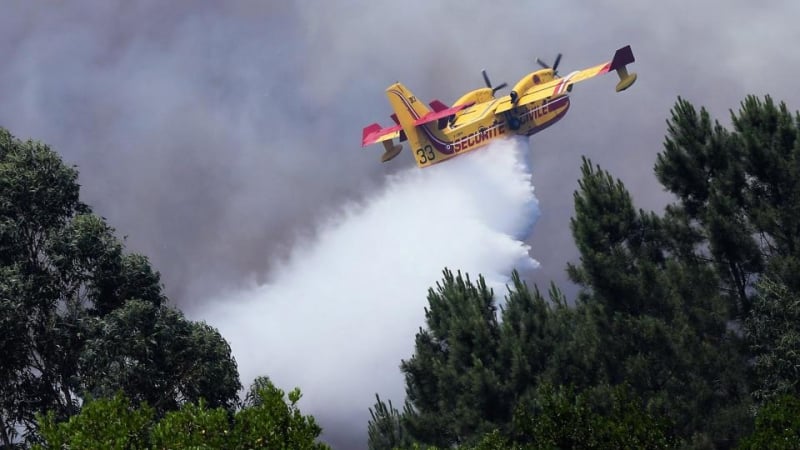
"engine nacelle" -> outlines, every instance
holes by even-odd
[[[453,107],[458,106],[463,104],[476,103],[481,103],[490,101],[494,98],[491,88],[486,87],[482,88],[476,89],[465,94],[461,97],[452,105]]]
[[[553,69],[540,69],[529,74],[524,77],[515,85],[510,94],[512,102],[516,103],[519,97],[524,94],[537,85],[551,81],[554,77]]]

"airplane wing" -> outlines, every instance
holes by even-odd
[[[394,127],[383,128],[377,123],[373,123],[363,129],[362,138],[362,147],[384,141],[400,137],[402,129],[401,125],[392,126]]]
[[[574,84],[614,70],[620,70],[624,71],[624,77],[628,76],[624,66],[635,61],[630,45],[617,50],[612,60],[604,63],[600,64],[581,70],[575,71],[562,78],[557,78],[545,83],[536,86],[522,94],[515,105],[511,102],[510,97],[506,97],[500,101],[494,113],[501,113],[509,110],[517,106],[524,105],[554,96],[564,94]],[[618,91],[626,88],[630,85],[623,85],[623,74],[620,74],[621,81],[617,88]],[[635,79],[635,74],[630,75],[634,78],[628,82],[632,84]]]

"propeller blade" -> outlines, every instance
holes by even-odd
[[[492,88],[491,83],[487,74],[486,69],[482,70],[483,79],[484,79],[486,86],[487,87]]]
[[[491,82],[485,69],[482,72],[483,78],[487,87],[492,89],[493,96],[495,92],[507,86],[507,83],[504,82],[499,85],[496,87],[492,88]]]
[[[562,55],[563,54],[559,53],[556,58],[553,65],[553,69],[554,73],[556,71],[562,57]]]
[[[550,68],[545,62],[538,58],[537,57],[536,61],[538,64],[544,68]]]
[[[504,82],[499,85],[493,88],[492,90],[492,94],[493,94],[497,91],[506,87],[508,83]]]

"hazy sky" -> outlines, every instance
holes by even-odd
[[[465,91],[482,85],[480,70],[486,68],[496,85],[505,80],[511,85],[533,68],[536,56],[549,61],[562,51],[561,73],[606,61],[618,47],[631,43],[637,61],[630,68],[639,73],[639,81],[625,93],[615,94],[613,75],[585,82],[573,89],[571,112],[557,125],[531,138],[533,178],[542,215],[528,240],[541,267],[530,277],[537,281],[564,280],[564,263],[577,257],[568,226],[582,155],[587,155],[624,181],[639,207],[660,208],[668,199],[656,182],[651,170],[662,144],[668,110],[679,95],[708,108],[727,125],[727,112],[750,93],[784,99],[792,110],[800,109],[800,92],[797,87],[800,3],[794,0],[758,4],[743,0],[648,2],[625,0],[590,1],[336,1],[255,2],[247,1],[88,1],[48,2],[5,0],[0,17],[0,124],[18,137],[44,140],[80,169],[83,197],[125,237],[130,248],[148,255],[161,273],[171,299],[189,312],[237,287],[269,279],[271,269],[345,201],[362,199],[385,184],[386,174],[408,169],[414,162],[406,152],[386,165],[379,162],[380,147],[360,149],[361,128],[372,122],[390,123],[384,87],[400,79],[421,98],[452,102]]]
[[[543,215],[530,241],[543,265],[536,279],[563,278],[564,263],[574,255],[567,225],[583,153],[624,180],[641,206],[660,206],[665,199],[650,170],[663,140],[665,117],[679,94],[723,117],[748,93],[770,93],[797,109],[800,103],[793,78],[800,68],[800,55],[791,48],[800,38],[794,19],[800,16],[800,3],[771,1],[770,8],[745,1],[691,2],[598,1],[594,2],[456,1],[441,2],[307,1],[287,2],[113,1],[39,2],[5,1],[0,19],[0,124],[19,137],[42,139],[80,168],[85,199],[127,238],[129,246],[150,256],[163,275],[171,299],[188,308],[217,291],[250,279],[262,279],[275,255],[286,255],[298,233],[312,232],[315,222],[344,199],[357,198],[382,183],[384,174],[413,164],[407,153],[388,164],[379,164],[380,148],[360,149],[361,127],[376,120],[388,125],[390,110],[382,90],[391,82],[402,79],[418,96],[452,102],[464,91],[481,85],[480,69],[486,68],[495,82],[514,82],[532,68],[536,57],[550,60],[563,51],[562,72],[608,60],[618,46],[631,44],[638,61],[631,67],[641,75],[633,89],[615,95],[613,75],[576,86],[570,113],[561,123],[532,138],[536,182]]]

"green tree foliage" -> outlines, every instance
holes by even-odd
[[[398,426],[394,424],[392,413],[379,403],[373,413],[370,442],[394,442],[393,433],[404,431],[417,442],[444,447],[474,443],[485,434],[497,430],[504,432],[509,428],[515,406],[534,392],[560,341],[570,332],[572,314],[559,290],[552,286],[548,302],[536,288],[531,292],[516,272],[512,276],[512,285],[500,311],[500,321],[493,294],[481,276],[475,284],[466,276],[445,269],[443,279],[428,295],[429,306],[426,310],[426,327],[417,334],[414,356],[400,365],[406,380],[407,403]]]
[[[145,404],[137,408],[133,407],[128,399],[120,393],[110,398],[94,400],[89,399],[78,414],[71,416],[67,421],[57,422],[54,412],[50,411],[45,415],[37,415],[40,426],[39,430],[44,445],[34,445],[34,449],[52,448],[57,449],[66,448],[78,450],[107,449],[123,449],[146,448],[148,443],[147,431],[152,423],[154,411]]]
[[[752,312],[745,323],[745,331],[755,357],[754,367],[755,375],[754,395],[760,400],[788,394],[800,397],[800,297],[796,291],[792,291],[784,284],[763,277],[758,284],[758,294],[754,299]]]
[[[228,448],[234,449],[249,448],[315,450],[323,450],[329,447],[315,441],[323,430],[316,422],[313,416],[302,416],[297,404],[302,396],[300,390],[296,388],[286,394],[275,386],[267,379],[262,378],[259,385],[264,387],[258,389],[258,399],[253,406],[247,407],[237,412],[235,416]]]
[[[672,223],[682,255],[687,258],[703,257],[701,247],[707,247],[726,290],[740,311],[745,311],[749,306],[746,289],[754,273],[762,270],[764,262],[753,236],[754,231],[741,210],[746,202],[744,192],[746,177],[742,164],[742,150],[736,135],[729,132],[716,122],[712,125],[708,112],[702,108],[699,114],[687,100],[679,99],[672,111],[664,151],[658,155],[655,172],[662,184],[679,198],[680,203],[667,208],[667,217]]]
[[[631,396],[630,389],[623,384],[616,387],[599,386],[593,390],[577,394],[569,387],[544,384],[538,388],[535,411],[517,410],[514,417],[515,427],[520,435],[518,445],[527,444],[528,448],[546,449],[557,448],[584,449],[617,449],[621,448],[640,449],[662,449],[675,447],[672,439],[668,437],[669,423],[642,410],[641,400]]]
[[[84,394],[109,395],[121,388],[135,403],[146,399],[161,413],[182,403],[204,397],[210,404],[231,406],[240,385],[229,347],[218,333],[206,325],[189,322],[179,312],[167,307],[158,276],[144,256],[127,253],[108,225],[79,200],[78,171],[65,165],[54,151],[37,141],[20,141],[0,127],[0,320],[4,328],[0,342],[0,443],[9,444],[17,440],[17,430],[35,430],[35,414],[50,411],[59,422],[78,412]]]
[[[784,103],[776,105],[768,95],[763,101],[753,96],[747,96],[737,113],[732,112],[733,131],[728,131],[717,122],[712,125],[708,112],[704,108],[698,112],[687,100],[679,99],[672,112],[664,152],[659,155],[654,171],[666,188],[677,195],[680,201],[667,211],[685,225],[682,237],[692,236],[693,255],[704,258],[706,248],[726,289],[738,308],[740,318],[749,311],[750,303],[749,289],[764,270],[793,289],[800,288],[800,279],[797,275],[800,235],[800,115],[790,113]]]
[[[509,411],[502,390],[502,381],[497,374],[500,333],[492,291],[487,287],[482,277],[474,285],[467,277],[444,270],[444,280],[428,293],[429,308],[425,309],[427,329],[420,329],[416,336],[415,353],[411,359],[402,362],[401,369],[405,375],[407,399],[413,407],[413,414],[406,414],[406,425],[411,433],[421,441],[442,446],[463,443],[505,421]]]
[[[747,182],[747,201],[745,211],[759,238],[760,249],[768,257],[768,273],[787,284],[792,289],[797,290],[800,286],[800,260],[800,162],[800,113],[791,114],[785,103],[775,104],[768,95],[764,101],[750,95],[742,104],[739,113],[732,116],[734,127],[740,138]]]
[[[163,418],[157,420],[155,410],[144,403],[134,406],[121,394],[108,398],[89,401],[78,414],[63,422],[58,422],[52,412],[45,416],[39,415],[42,443],[34,448],[107,449],[127,449],[150,448],[223,450],[228,449],[272,449],[325,450],[327,446],[316,441],[322,431],[312,416],[303,416],[296,405],[302,395],[297,388],[287,395],[264,377],[252,389],[259,400],[244,406],[235,413],[224,407],[212,408],[202,399],[195,403],[185,403],[177,410],[168,412]]]
[[[603,386],[578,394],[570,387],[543,383],[536,390],[532,407],[518,406],[513,414],[513,431],[504,433],[496,429],[481,436],[474,443],[457,447],[464,450],[510,450],[591,449],[662,449],[677,448],[677,443],[669,434],[669,422],[643,411],[640,399],[633,397],[629,388],[623,384],[614,388]],[[447,447],[427,447],[417,444],[401,448],[434,450]]]
[[[655,171],[662,184],[678,196],[679,202],[668,207],[665,217],[671,224],[671,240],[683,249],[679,253],[683,262],[694,261],[696,267],[713,268],[715,277],[720,280],[720,295],[734,312],[729,323],[736,329],[744,326],[749,347],[738,348],[744,360],[755,361],[750,387],[759,401],[786,392],[796,392],[797,370],[793,366],[798,347],[795,302],[800,283],[799,271],[800,211],[800,113],[791,114],[784,103],[777,104],[768,96],[763,99],[748,95],[737,112],[731,112],[732,130],[726,130],[717,121],[712,124],[706,109],[697,110],[688,102],[680,98],[672,112],[664,152],[659,156]]]
[[[788,450],[800,448],[800,398],[795,395],[783,395],[774,397],[763,407],[759,411],[756,417],[754,432],[742,440],[737,448],[744,450],[770,449],[779,450]]]
[[[176,409],[183,402],[196,402],[203,397],[211,407],[223,406],[233,408],[238,384],[237,369],[228,345],[216,330],[204,323],[189,322],[176,310],[136,299],[130,300],[101,319],[95,318],[89,320],[89,335],[80,358],[83,386],[96,397],[113,395],[117,390],[122,390],[137,403],[146,401],[160,413]]]
[[[369,410],[371,418],[368,423],[368,446],[370,450],[392,450],[396,448],[404,447],[411,444],[410,438],[405,429],[400,413],[392,404],[391,400],[388,401],[388,405],[380,399],[380,395],[376,394],[376,402],[373,408]]]
[[[499,345],[500,361],[498,376],[504,381],[504,392],[507,397],[506,407],[511,409],[535,388],[541,379],[549,379],[547,372],[554,364],[553,360],[561,345],[572,333],[575,321],[575,314],[567,306],[566,299],[555,285],[551,285],[549,292],[549,301],[543,297],[537,286],[532,290],[521,280],[518,273],[514,271],[504,304],[501,308],[500,339]]]
[[[656,215],[634,210],[630,195],[620,181],[584,159],[579,191],[575,194],[576,214],[572,221],[572,228],[581,257],[579,265],[570,265],[568,271],[572,279],[583,287],[579,300],[579,307],[588,309],[587,321],[581,323],[587,330],[575,335],[578,340],[587,335],[594,337],[590,342],[600,346],[599,350],[588,353],[601,359],[585,366],[601,373],[592,383],[629,384],[636,394],[644,399],[649,410],[665,414],[674,422],[678,435],[686,439],[697,433],[706,434],[714,441],[725,442],[738,433],[735,422],[746,415],[746,383],[743,356],[738,352],[737,337],[726,328],[731,316],[718,291],[718,280],[712,267],[697,264],[696,259],[682,259],[670,241],[670,225]]]
[[[274,385],[268,376],[258,376],[250,386],[244,399],[243,400],[243,405],[247,407],[260,405],[262,401],[261,391],[274,389]]]
[[[230,437],[230,422],[229,411],[222,408],[209,408],[202,398],[198,403],[187,403],[181,406],[180,410],[171,411],[155,424],[149,434],[151,448],[176,449],[187,448],[198,449],[220,449],[229,448],[228,443]]]
[[[209,409],[204,402],[189,404],[178,411],[168,413],[152,430],[151,441],[154,448],[192,448],[215,449],[272,449],[325,450],[327,446],[316,441],[322,430],[316,423],[314,417],[302,415],[296,403],[302,398],[299,389],[294,389],[287,395],[271,383],[268,378],[258,378],[251,388],[254,397],[232,416],[228,410],[221,408]]]
[[[50,242],[56,231],[65,227],[73,217],[86,213],[89,209],[78,200],[77,172],[63,165],[57,155],[39,143],[18,141],[5,130],[0,128],[0,275],[0,293],[4,319],[10,326],[4,334],[0,372],[3,376],[0,401],[3,444],[11,444],[18,426],[32,424],[35,410],[56,409],[62,414],[74,411],[76,404],[70,388],[76,383],[69,376],[81,337],[70,330],[65,317],[75,316],[78,301],[72,278],[59,274],[49,258]],[[58,303],[63,305],[63,315],[55,312]]]

